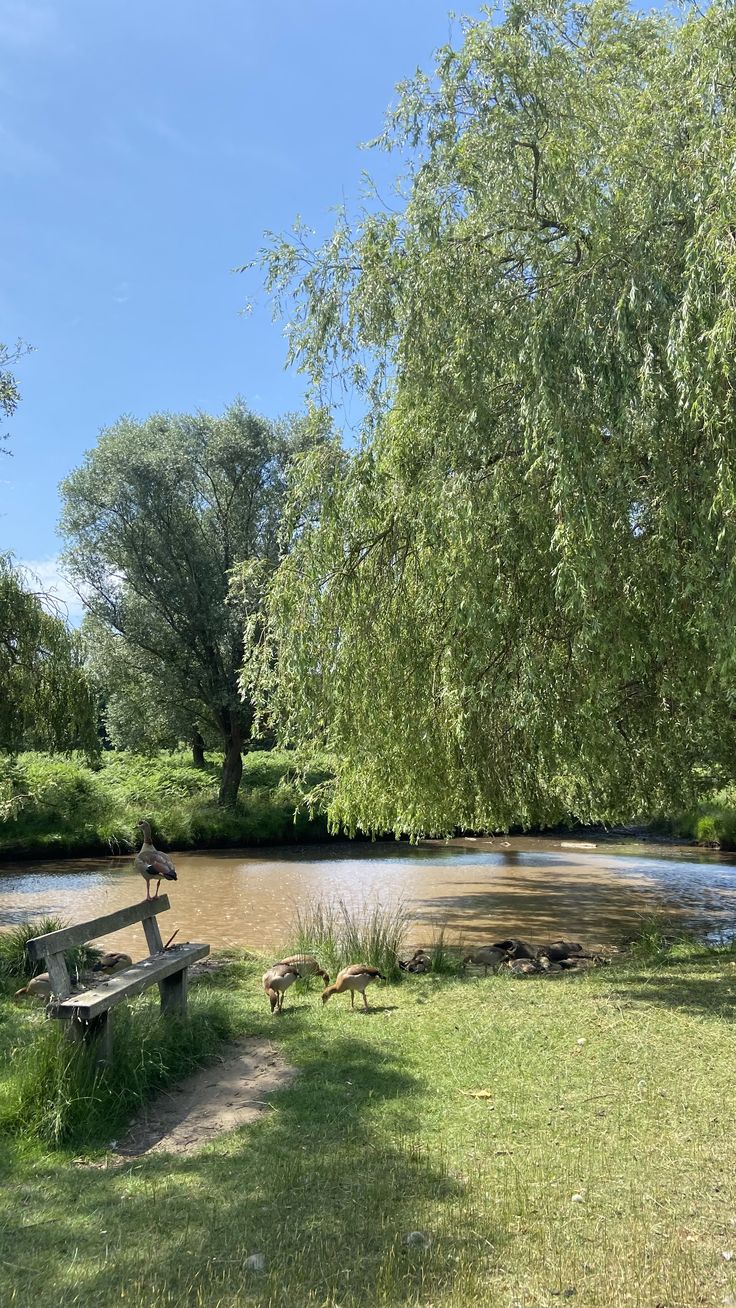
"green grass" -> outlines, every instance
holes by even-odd
[[[258,1123],[230,1134],[189,1159],[156,1155],[111,1166],[89,1146],[95,1134],[81,1110],[68,1149],[53,1152],[16,1116],[14,1138],[0,1139],[0,1303],[11,1308],[145,1305],[149,1308],[512,1308],[550,1308],[567,1300],[588,1308],[679,1308],[726,1304],[736,1292],[736,1262],[722,1258],[736,1246],[732,1121],[736,955],[679,943],[589,974],[521,979],[504,976],[459,980],[429,974],[371,988],[372,1013],[353,1012],[344,996],[323,1009],[316,995],[289,995],[283,1016],[272,1019],[260,988],[261,961],[243,961],[196,984],[195,1022],[204,1021],[183,1062],[211,1056],[226,1033],[265,1033],[301,1072]],[[142,999],[124,1019],[123,1047],[143,1073],[133,1096],[127,1063],[110,1074],[106,1140],[116,1131],[135,1100],[176,1071],[171,1042],[157,1027],[151,1000]],[[6,1055],[45,1036],[42,1019],[0,1002],[3,1112],[17,1093],[17,1072]],[[210,1012],[221,1014],[208,1047],[199,1045]],[[266,1257],[261,1273],[246,1267],[252,1253]],[[418,1230],[427,1239],[407,1245],[406,1236]]]
[[[143,757],[125,751],[104,753],[95,769],[83,758],[30,753],[0,760],[0,856],[53,856],[130,850],[136,839],[136,824],[143,815],[151,818],[156,837],[170,847],[183,848],[285,843],[312,838],[324,839],[327,833],[326,820],[319,814],[311,815],[303,803],[304,790],[293,773],[293,756],[285,751],[254,751],[244,757],[244,776],[237,805],[222,809],[216,801],[220,777],[219,763],[210,761],[205,769],[196,768],[186,753],[165,753]],[[304,782],[307,789],[325,777],[324,769],[316,765]]]
[[[652,829],[666,835],[693,840],[703,845],[719,848],[728,851],[736,850],[736,784],[730,784],[704,795],[700,802],[689,811],[673,817],[663,817],[653,821]]]
[[[31,939],[66,927],[70,924],[59,917],[46,917],[39,920],[27,922],[0,933],[0,978],[11,978],[18,984],[44,971],[46,966],[44,961],[32,961],[27,951],[27,944]],[[65,960],[71,977],[90,969],[101,956],[101,951],[92,946],[84,945],[68,950],[65,954]]]
[[[283,957],[300,952],[314,955],[333,978],[342,968],[357,961],[379,968],[388,979],[400,979],[399,962],[408,925],[408,916],[402,904],[386,907],[379,904],[353,905],[340,898],[333,901],[316,901],[298,910],[295,921],[293,946],[285,949]]]

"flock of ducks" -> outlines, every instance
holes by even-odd
[[[365,1011],[369,1008],[365,992],[368,985],[375,980],[387,980],[378,968],[362,964],[353,964],[341,970],[332,984],[328,975],[311,955],[297,954],[273,964],[263,976],[263,986],[270,1003],[272,1013],[282,1011],[285,991],[299,978],[319,975],[325,984],[320,998],[324,1005],[333,995],[349,992],[351,997],[351,1007],[354,1007],[356,990],[362,995]]]
[[[600,964],[609,961],[595,954],[586,954],[581,944],[558,940],[536,949],[525,941],[510,939],[474,948],[462,962],[483,967],[486,977],[489,970],[497,972],[504,967],[521,974],[559,971]],[[320,997],[324,1005],[336,994],[351,993],[351,1007],[355,1007],[355,992],[361,993],[365,1010],[369,1008],[365,989],[374,981],[387,979],[377,967],[359,963],[342,968],[333,983],[314,957],[306,954],[296,954],[272,964],[262,977],[262,984],[273,1014],[282,1011],[286,990],[300,978],[319,976],[325,985]],[[144,838],[135,858],[135,867],[146,882],[146,899],[157,898],[162,880],[177,880],[176,868],[168,855],[156,849],[152,842],[150,823],[144,819],[137,824]],[[131,956],[118,952],[106,952],[91,968],[94,973],[111,976],[132,965]],[[49,999],[53,993],[49,973],[45,972],[34,977],[16,993],[15,998],[32,997]],[[420,948],[408,960],[398,962],[401,968],[411,974],[431,971],[431,958]],[[155,893],[151,895],[151,881],[156,881]]]
[[[521,940],[511,939],[476,948],[464,958],[464,965],[470,963],[484,967],[484,976],[491,970],[496,973],[503,967],[522,975],[579,970],[592,966],[599,966],[611,961],[600,954],[587,952],[581,944],[560,939],[535,949],[530,943]]]
[[[597,954],[587,953],[580,943],[557,940],[536,949],[524,940],[510,939],[492,944],[479,946],[465,956],[462,963],[482,966],[486,977],[489,970],[497,972],[504,968],[521,975],[577,970],[606,963],[608,959]],[[273,964],[263,976],[263,987],[274,1014],[282,1011],[285,991],[301,977],[320,976],[325,985],[320,998],[324,1004],[335,994],[350,992],[352,1008],[355,1003],[355,992],[362,994],[365,1010],[369,1008],[365,992],[371,981],[387,979],[377,968],[363,964],[353,964],[340,971],[334,983],[329,985],[330,978],[313,956],[298,953]],[[417,949],[409,960],[399,962],[400,968],[409,973],[419,974],[431,971],[431,958],[425,950]]]

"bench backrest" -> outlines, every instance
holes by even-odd
[[[64,956],[66,951],[141,921],[150,955],[155,954],[163,948],[163,942],[156,918],[158,914],[170,908],[168,896],[160,895],[87,922],[77,924],[28,940],[26,947],[29,958],[35,962],[45,959],[54,994],[61,1000],[69,997],[72,987]]]

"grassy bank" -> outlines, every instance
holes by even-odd
[[[0,1303],[35,1308],[42,1297],[63,1308],[99,1303],[167,1308],[354,1308],[423,1305],[427,1308],[548,1308],[567,1299],[590,1308],[725,1305],[736,1292],[735,1234],[736,1186],[731,1160],[736,956],[682,945],[587,974],[544,979],[414,977],[372,990],[373,1013],[352,1012],[345,996],[322,1008],[315,991],[289,996],[283,1017],[271,1020],[259,983],[262,962],[246,959],[197,983],[193,994],[195,1026],[210,1033],[207,1055],[230,1033],[267,1033],[301,1072],[259,1123],[229,1135],[193,1158],[148,1157],[109,1167],[90,1146],[117,1134],[136,1096],[173,1075],[195,1057],[195,1045],[162,1036],[150,998],[137,1001],[121,1025],[102,1117],[90,1087],[88,1106],[77,1112],[67,1149],[53,1152],[40,1142],[61,1089],[45,1084],[46,1118],[18,1080],[29,1072],[23,1051],[51,1039],[49,1024],[0,1002],[0,1050],[5,1080],[0,1091]],[[262,1273],[246,1267],[252,1253],[266,1257]]]
[[[142,815],[152,819],[157,838],[170,847],[178,848],[276,844],[326,837],[326,823],[319,814],[312,818],[299,804],[303,793],[291,775],[293,759],[286,751],[254,752],[245,756],[243,780],[237,805],[226,810],[216,804],[220,775],[219,764],[211,760],[203,770],[194,766],[186,753],[162,753],[150,758],[120,751],[102,754],[98,768],[93,768],[82,758],[30,753],[20,755],[16,760],[0,759],[0,857],[59,856],[129,851],[136,838],[135,825]],[[313,784],[325,774],[316,767],[306,784]]]
[[[736,850],[736,785],[729,785],[704,798],[694,809],[665,824],[666,833],[683,838],[688,838],[705,845],[715,846],[727,851]]]

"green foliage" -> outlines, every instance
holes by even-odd
[[[440,833],[537,825],[564,816],[613,822],[691,802],[699,764],[732,758],[736,750],[732,624],[736,579],[736,428],[733,422],[733,344],[736,316],[733,204],[735,9],[721,0],[677,22],[661,10],[642,14],[601,0],[587,4],[539,2],[510,5],[503,19],[466,20],[458,48],[441,50],[435,73],[404,85],[382,141],[403,160],[399,196],[390,209],[372,201],[353,222],[342,213],[332,238],[315,251],[301,232],[264,253],[269,284],[288,315],[292,357],[326,390],[337,373],[364,388],[370,406],[361,447],[354,457],[327,445],[306,458],[292,487],[285,557],[271,592],[268,635],[245,669],[245,684],[266,687],[284,741],[326,747],[339,761],[330,819],[350,830]]]
[[[717,784],[713,777],[704,776],[700,782],[698,799],[685,810],[675,814],[661,815],[651,821],[652,829],[661,834],[681,839],[691,839],[703,845],[729,850],[736,849],[736,784]]]
[[[219,996],[192,992],[188,1018],[179,1021],[163,1020],[151,998],[115,1010],[112,1061],[108,1070],[98,1068],[88,1048],[68,1042],[58,1022],[44,1022],[17,1053],[11,1090],[0,1103],[0,1135],[21,1135],[53,1148],[72,1142],[76,1145],[107,1144],[112,1134],[128,1122],[132,1113],[153,1093],[213,1059],[225,1041],[239,1032],[231,1006]]]
[[[27,944],[30,939],[67,927],[69,923],[58,917],[46,917],[39,920],[27,922],[0,933],[0,978],[11,978],[18,981],[30,979],[46,969],[45,961],[33,962],[27,954]],[[89,970],[102,954],[94,946],[84,945],[67,951],[64,957],[71,977]]]
[[[434,931],[431,941],[425,951],[430,959],[432,973],[447,976],[462,975],[464,970],[462,960],[463,952],[457,945],[453,946],[448,944],[446,937],[446,929],[443,925]]]
[[[356,904],[340,898],[334,901],[315,901],[298,910],[295,918],[293,948],[284,949],[282,957],[298,952],[314,955],[333,979],[341,969],[354,963],[363,963],[379,968],[387,978],[397,980],[402,976],[398,963],[408,926],[408,917],[404,905]]]
[[[0,795],[6,816],[0,837],[0,851],[51,855],[100,851],[120,853],[132,848],[137,838],[136,824],[144,813],[151,818],[157,838],[170,848],[289,842],[326,834],[325,821],[320,814],[309,815],[303,792],[325,775],[317,763],[300,781],[295,775],[293,756],[285,751],[255,751],[244,756],[244,787],[236,805],[224,809],[217,802],[221,768],[210,759],[202,770],[183,752],[151,756],[122,752],[104,752],[94,770],[80,755],[69,758],[30,753],[0,762]]]
[[[92,667],[107,704],[108,729],[116,742],[145,749],[191,737],[195,729],[220,741],[226,756],[219,796],[223,802],[234,802],[241,779],[241,749],[250,736],[251,707],[240,698],[237,676],[243,657],[243,628],[247,617],[259,607],[263,582],[278,557],[277,537],[287,461],[305,438],[301,422],[276,424],[252,414],[238,401],[221,416],[158,414],[141,423],[125,418],[104,432],[81,466],[64,481],[62,530],[67,542],[66,566],[86,587],[90,615],[85,634]],[[232,573],[249,565],[252,585],[231,587]]]
[[[18,339],[14,346],[8,346],[5,342],[0,342],[0,412],[6,417],[11,417],[14,413],[20,400],[20,396],[16,378],[11,369],[19,360],[30,352],[31,348]]]
[[[8,557],[0,556],[0,751],[12,751],[28,745],[59,750],[82,748],[92,753],[97,749],[95,702],[82,663],[81,649],[76,634],[69,631],[60,617],[45,611],[41,597],[31,592],[26,581],[12,565]]]
[[[702,844],[716,846],[724,850],[736,850],[736,786],[730,785],[717,790],[703,798],[699,804],[681,816],[673,824],[677,834],[693,838]]]

